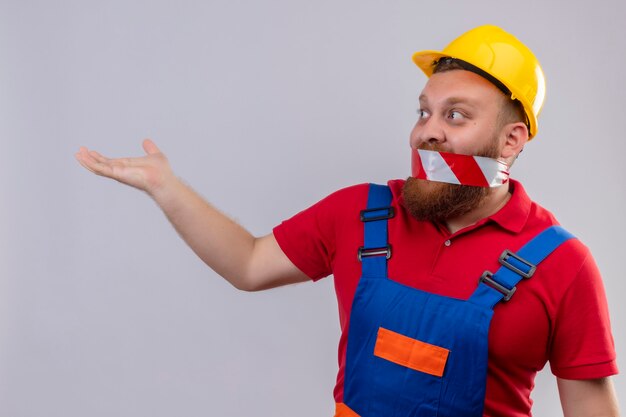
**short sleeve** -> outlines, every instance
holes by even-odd
[[[362,208],[367,198],[367,184],[362,184],[339,190],[280,224],[273,229],[274,235],[280,247],[293,264],[313,280],[318,280],[333,273],[333,262],[337,248],[337,236],[346,226],[348,216],[352,216],[357,208]]]
[[[606,377],[617,373],[616,357],[604,287],[599,270],[588,250],[586,256],[576,277],[567,289],[560,302],[554,322],[553,336],[550,353],[550,364],[552,372],[555,376],[566,379],[590,379]]]

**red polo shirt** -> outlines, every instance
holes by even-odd
[[[485,416],[529,416],[532,403],[530,396],[536,374],[549,360],[552,371],[556,376],[567,379],[591,379],[617,374],[615,354],[604,290],[599,272],[589,251],[579,240],[573,239],[566,242],[542,262],[533,277],[520,283],[511,301],[496,305],[490,331]],[[558,223],[552,214],[529,199],[522,186],[516,180],[510,183],[512,196],[508,203],[497,213],[453,234],[449,232],[445,226],[416,220],[403,207],[400,196],[404,180],[393,180],[388,183],[392,191],[396,215],[388,224],[389,241],[394,250],[388,265],[389,277],[403,284],[433,293],[467,300],[477,285],[478,279],[485,270],[495,271],[499,268],[498,258],[504,249],[516,251],[545,228]],[[338,302],[341,330],[339,346],[339,372],[334,393],[336,402],[343,402],[343,382],[346,346],[352,300],[361,275],[361,266],[357,258],[357,249],[363,245],[364,234],[358,213],[366,207],[368,184],[362,184],[337,191],[319,202],[276,227],[273,232],[283,251],[295,265],[314,280],[333,274]]]

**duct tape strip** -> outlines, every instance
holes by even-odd
[[[419,149],[412,151],[412,176],[419,179],[453,184],[486,187],[497,187],[508,182],[509,177],[508,166],[504,163],[495,159],[479,156],[465,155]]]

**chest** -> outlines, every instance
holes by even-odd
[[[516,250],[524,244],[504,234],[495,234],[484,231],[453,237],[430,233],[425,236],[419,233],[402,233],[390,226],[389,231],[389,242],[392,248],[392,255],[388,262],[388,278],[401,284],[435,294],[464,300],[468,298],[477,287],[478,279],[485,270],[494,272],[499,268],[498,258],[504,249]],[[529,370],[540,370],[547,360],[551,326],[549,313],[544,303],[545,277],[540,268],[531,280],[521,282],[516,293],[510,301],[499,304],[495,307],[489,333],[489,351],[490,361],[500,361]],[[342,250],[337,251],[334,264],[334,274],[343,330],[347,330],[353,298],[361,276],[361,266],[354,251],[347,249],[352,245],[344,245]]]

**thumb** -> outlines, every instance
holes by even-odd
[[[147,154],[152,154],[161,153],[161,152],[154,142],[150,139],[145,139],[142,144],[143,148]]]

